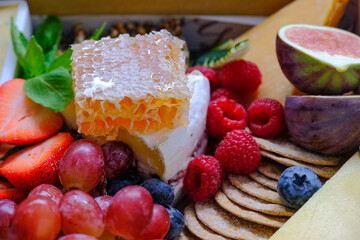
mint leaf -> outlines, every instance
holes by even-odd
[[[68,70],[63,67],[60,67],[52,71],[33,78],[27,80],[24,84],[24,89],[27,96],[37,103],[49,108],[57,112],[61,111],[73,100],[74,96],[72,89],[72,77]]]
[[[35,35],[35,37],[37,41],[43,49],[45,54],[52,50],[53,49],[57,49],[59,45],[61,39],[62,25],[60,20],[57,16],[49,15],[45,20],[36,30]]]
[[[11,18],[11,33],[12,41],[15,53],[20,62],[25,55],[27,50],[28,41],[24,35],[20,32],[14,23],[13,18]]]
[[[38,43],[37,42],[34,36],[32,36],[28,44],[27,52],[26,53],[21,64],[25,72],[25,74],[26,78],[30,78],[41,74],[45,72],[46,68],[45,61],[45,57],[42,49]]]
[[[58,49],[56,48],[51,49],[53,50],[48,51],[45,55],[45,60],[46,66],[49,66],[52,61],[58,56]]]
[[[71,66],[71,59],[70,59],[72,54],[72,50],[73,49],[69,48],[64,52],[63,51],[62,55],[56,57],[50,64],[47,69],[47,72],[49,72],[61,66],[70,71],[71,71],[72,67]]]
[[[100,28],[93,34],[95,35],[92,35],[89,39],[95,40],[99,40],[100,37],[107,23],[105,21]]]

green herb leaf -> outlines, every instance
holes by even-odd
[[[30,78],[44,73],[46,69],[45,58],[43,51],[41,47],[37,42],[34,36],[32,36],[28,44],[27,50],[22,62],[20,62],[25,72],[26,78]]]
[[[45,60],[46,66],[49,66],[52,61],[58,56],[58,49],[56,48],[51,49],[53,50],[48,51],[45,55]]]
[[[72,50],[73,49],[69,48],[64,52],[63,51],[62,55],[56,57],[50,64],[47,69],[47,72],[49,72],[61,66],[70,71],[71,71],[72,67],[71,66],[71,60]]]
[[[195,65],[201,65],[211,67],[220,67],[225,64],[240,58],[246,53],[249,51],[251,45],[249,40],[245,40],[238,43],[232,47],[228,49],[221,49],[221,48],[217,50],[211,51],[202,55],[196,60]]]
[[[25,148],[27,146],[16,146],[12,148],[7,151],[5,155],[0,158],[0,160],[4,160],[11,155]]]
[[[99,40],[102,33],[107,23],[105,21],[100,28],[93,34],[95,35],[92,35],[89,39],[95,40]]]
[[[24,88],[25,92],[29,98],[36,102],[57,112],[61,111],[73,100],[74,96],[72,89],[72,77],[68,70],[63,67],[60,67],[52,71],[33,78],[27,80],[24,84]]]
[[[11,18],[11,33],[12,41],[15,53],[20,62],[25,55],[27,50],[28,41],[24,35],[20,32],[14,23],[13,18]]]
[[[43,23],[37,28],[35,33],[35,37],[38,42],[43,49],[45,54],[52,50],[53,49],[57,49],[59,45],[61,39],[62,25],[60,19],[56,16],[51,15],[47,17]]]

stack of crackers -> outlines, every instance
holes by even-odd
[[[258,170],[248,175],[244,175],[228,174],[221,188],[212,199],[206,202],[199,202],[187,206],[184,212],[186,227],[178,239],[182,240],[189,239],[219,240],[228,239],[242,239],[246,240],[265,239],[269,239],[275,232],[279,228],[297,211],[288,207],[280,198],[277,192],[277,186],[278,180],[282,172],[289,166],[301,166],[306,167],[314,171],[320,178],[323,183],[337,172],[342,162],[340,157],[323,155],[310,152],[298,146],[287,138],[265,139],[254,137],[259,146],[262,156],[262,160]]]

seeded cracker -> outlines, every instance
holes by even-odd
[[[195,203],[195,210],[196,214],[200,221],[213,230],[221,234],[234,239],[251,240],[261,240],[270,238],[276,230],[275,228],[268,227],[247,221],[237,217],[226,211],[216,204],[214,200],[212,199],[206,202],[199,202]]]
[[[261,155],[271,159],[284,165],[289,166],[299,166],[306,167],[314,171],[318,176],[326,178],[330,178],[338,171],[339,167],[337,166],[329,166],[327,167],[323,166],[319,166],[301,162],[296,161],[288,158],[282,157],[273,153],[267,151],[261,150]]]
[[[273,139],[266,139],[260,138],[253,136],[259,146],[259,148],[267,151],[276,153],[282,156],[292,159],[301,161],[312,164],[319,165],[334,166],[338,164],[341,159],[340,157],[331,156],[327,156],[311,152],[305,149],[300,147],[293,143],[288,140],[279,138]]]
[[[222,187],[222,190],[229,199],[238,204],[249,209],[271,215],[278,216],[292,216],[296,211],[288,207],[282,205],[270,203],[262,200],[258,198],[252,196],[240,190],[234,186],[229,182],[225,180]]]
[[[271,227],[279,228],[289,219],[286,217],[280,217],[269,215],[264,214],[248,209],[236,204],[230,200],[229,199],[220,189],[216,194],[215,197],[215,201],[224,209],[236,216],[245,220],[253,222]]]
[[[184,213],[184,217],[186,222],[186,225],[188,229],[191,233],[204,240],[212,239],[213,240],[227,240],[228,238],[222,236],[216,233],[209,229],[200,222],[199,221],[196,216],[194,208],[194,205],[190,205],[185,209]]]
[[[272,203],[280,204],[286,206],[286,205],[280,198],[280,197],[277,192],[274,191],[252,180],[247,176],[243,175],[228,174],[228,179],[234,186],[247,193],[253,196]]]
[[[186,228],[184,228],[183,231],[182,231],[177,239],[178,240],[200,240],[200,238],[199,238],[194,235]]]
[[[266,176],[275,180],[278,180],[280,177],[282,173],[286,168],[285,166],[274,161],[266,158],[264,157],[263,156],[258,169],[259,173],[260,172]]]
[[[251,179],[273,190],[277,191],[277,184],[278,182],[264,175],[257,171],[256,171],[249,174],[248,174]]]

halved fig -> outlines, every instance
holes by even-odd
[[[360,145],[360,95],[344,96],[308,96],[290,96],[286,98],[285,105],[285,120],[289,131],[291,135],[298,144],[308,149],[319,153],[328,154],[341,154],[350,152]]]
[[[276,50],[279,63],[283,72],[290,82],[301,91],[310,94],[324,94],[328,95],[337,94],[342,94],[357,89],[360,84],[360,37],[352,33],[336,28],[302,24],[293,24],[282,27],[278,32],[276,40]]]

